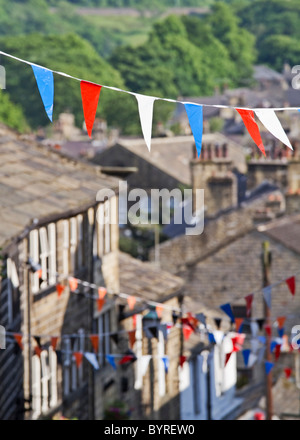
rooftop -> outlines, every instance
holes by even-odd
[[[54,150],[40,145],[29,138],[22,137],[0,124],[0,220],[1,224],[0,237],[0,247],[4,248],[14,239],[21,235],[23,231],[34,223],[42,222],[45,218],[52,218],[67,215],[74,211],[79,211],[95,204],[97,191],[102,188],[118,188],[118,179],[102,174],[95,166],[82,163],[69,158]]]

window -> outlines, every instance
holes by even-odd
[[[58,401],[57,398],[57,357],[55,352],[51,346],[49,349],[41,351],[40,358],[38,355],[34,355],[32,359],[32,399],[33,419],[37,418],[43,413],[48,412],[51,408],[56,406]]]
[[[81,267],[82,269],[84,257],[83,259],[84,252],[83,245],[83,215],[81,214],[77,216],[77,220],[78,240],[78,268],[80,271]]]
[[[166,390],[165,369],[164,363],[161,358],[165,355],[165,342],[163,334],[164,333],[160,330],[159,329],[158,338],[157,351],[158,357],[157,362],[158,360],[158,380],[159,394],[161,397],[165,395],[166,394]]]
[[[142,389],[143,376],[142,375],[142,322],[142,316],[143,315],[140,314],[136,315],[136,332],[135,353],[137,357],[136,368],[136,372],[135,376],[136,378],[134,387],[136,388],[134,389]]]
[[[82,385],[84,377],[83,367],[83,363],[77,368],[75,357],[73,355],[74,352],[84,352],[85,338],[84,333],[82,329],[78,330],[78,335],[73,342],[73,348],[71,342],[71,338],[64,338],[63,349],[63,392],[64,396],[66,396],[77,389]]]
[[[12,324],[19,312],[20,306],[19,278],[15,262],[11,258],[7,258],[6,263],[6,273],[4,273],[1,285],[2,288],[1,295],[3,299],[7,306],[7,322],[3,322],[6,326]]]
[[[111,241],[110,232],[111,228],[110,221],[111,220],[110,215],[110,200],[106,200],[104,204],[104,208],[105,226],[105,252],[106,254],[110,252],[111,248]]]
[[[33,293],[37,293],[51,285],[56,284],[56,225],[52,223],[46,227],[42,227],[38,230],[31,231],[29,237],[30,259],[36,264],[40,264],[42,273],[40,280],[38,272],[32,273],[31,276],[31,288]]]
[[[63,223],[63,275],[67,276],[69,273],[69,222],[68,220],[64,220]]]
[[[105,312],[100,314],[100,315],[97,319],[98,323],[99,347],[99,356],[98,354],[99,360],[99,365],[101,366],[105,365],[106,361],[106,354],[110,354],[111,346],[110,341],[111,323],[110,310],[109,310]]]
[[[77,268],[77,264],[76,257],[78,239],[77,232],[77,222],[75,217],[70,218],[70,271],[74,273],[75,272]]]

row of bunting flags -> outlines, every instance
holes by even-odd
[[[1,51],[0,54],[30,65],[32,68],[46,113],[51,123],[53,119],[54,95],[54,73],[63,76],[80,81],[80,85],[84,118],[88,134],[91,137],[100,95],[101,87],[133,95],[137,101],[140,119],[141,127],[145,142],[150,152],[151,147],[152,127],[154,101],[159,100],[171,102],[180,103],[184,105],[189,122],[195,141],[198,157],[200,156],[202,143],[203,125],[203,107],[207,106],[210,107],[227,108],[230,106],[218,105],[207,105],[150,96],[127,91],[113,87],[98,84],[77,78],[62,72],[54,71],[6,53]],[[299,110],[299,108],[264,108],[256,109],[234,108],[240,115],[252,139],[263,154],[266,155],[265,150],[258,126],[255,120],[255,115],[269,132],[289,148],[293,150],[292,146],[275,112],[277,110]]]

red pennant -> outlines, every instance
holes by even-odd
[[[98,352],[99,344],[99,335],[95,334],[91,335],[90,334],[90,339],[94,350],[96,354]]]
[[[51,337],[51,345],[54,351],[56,350],[57,343],[58,341],[58,337]]]
[[[136,340],[136,331],[134,330],[132,330],[128,332],[129,341],[130,343],[130,347],[133,348],[133,346]]]
[[[84,117],[88,134],[90,138],[92,134],[92,130],[96,114],[101,88],[101,86],[90,83],[91,82],[81,81],[80,85],[81,89],[82,102],[83,108]]]
[[[187,357],[182,355],[180,356],[180,360],[179,364],[180,362],[180,367],[184,367],[183,366],[186,361]]]
[[[281,352],[281,345],[279,344],[278,343],[275,347],[275,359],[276,361],[279,357]]]
[[[246,315],[249,319],[251,316],[251,311],[253,299],[254,295],[252,294],[249,295],[245,297],[246,303]]]
[[[35,354],[39,357],[40,357],[42,350],[39,346],[35,346],[34,348]]]
[[[97,307],[99,312],[101,311],[105,303],[105,300],[100,298],[98,298],[97,301]]]
[[[22,335],[18,334],[13,334],[14,337],[20,348],[23,350],[22,337]]]
[[[73,354],[75,358],[76,362],[77,368],[79,368],[82,362],[83,357],[83,353],[78,352],[74,352]]]
[[[280,329],[282,329],[284,325],[286,318],[285,316],[280,316],[282,317],[278,317],[277,320],[279,328]]]
[[[41,279],[42,277],[42,269],[38,269],[36,273],[38,274],[38,278]]]
[[[191,334],[193,331],[194,330],[190,327],[185,325],[183,327],[183,331],[184,339],[187,340],[190,338]]]
[[[235,318],[236,330],[238,333],[244,320],[243,318]]]
[[[264,324],[264,327],[265,331],[268,336],[271,336],[272,332],[271,326],[266,324],[265,326]]]
[[[130,310],[133,310],[136,302],[136,298],[133,296],[129,296],[127,299],[127,300]]]
[[[132,323],[134,328],[136,328],[137,322],[137,315],[136,314],[132,316]]]
[[[293,276],[291,277],[287,279],[286,278],[286,282],[292,295],[295,295],[296,284],[295,281],[295,276]]]
[[[60,297],[63,292],[65,288],[66,287],[60,284],[57,284],[56,286],[56,290],[58,295],[58,299]]]
[[[158,318],[161,318],[162,316],[163,308],[164,307],[159,305],[157,306],[156,307],[156,311]]]
[[[230,352],[226,354],[225,357],[225,367],[228,362],[231,356],[232,352]]]
[[[69,282],[70,290],[74,292],[77,289],[78,285],[78,280],[75,278],[71,277],[70,279],[69,277]]]
[[[257,123],[255,121],[254,116],[254,112],[251,110],[236,109],[242,118],[243,121],[251,137],[263,154],[264,154],[265,157],[266,155],[264,147],[259,130]]]
[[[119,365],[125,364],[129,362],[133,359],[133,356],[131,355],[126,355],[119,361]]]
[[[285,368],[284,370],[286,378],[289,379],[291,375],[292,371],[292,369],[290,368]]]
[[[99,287],[98,289],[98,293],[99,299],[104,299],[104,297],[105,297],[107,293],[107,289],[103,287]]]

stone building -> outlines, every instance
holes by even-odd
[[[0,351],[0,419],[34,419],[54,416],[61,413],[65,416],[85,419],[98,417],[97,401],[105,398],[105,379],[102,371],[95,372],[85,358],[77,369],[72,352],[91,352],[91,343],[87,335],[93,332],[102,335],[104,327],[115,329],[117,325],[108,300],[105,308],[99,313],[95,307],[95,301],[90,298],[93,293],[91,289],[79,284],[75,293],[70,291],[68,280],[70,276],[92,283],[100,283],[112,291],[118,291],[118,224],[106,221],[105,211],[109,211],[116,219],[117,211],[117,197],[112,197],[102,203],[96,201],[97,190],[104,188],[117,189],[117,180],[99,173],[96,168],[73,161],[54,151],[25,141],[13,132],[2,126],[0,128],[1,196],[1,224],[0,241],[2,260],[0,310],[0,322],[5,328],[8,340],[6,349]],[[14,341],[14,333],[22,337],[22,351]],[[56,288],[57,282],[66,287],[59,298]],[[58,337],[57,351],[52,348],[51,336]],[[104,364],[104,355],[99,353],[99,364]],[[108,312],[112,315],[109,321]]]

